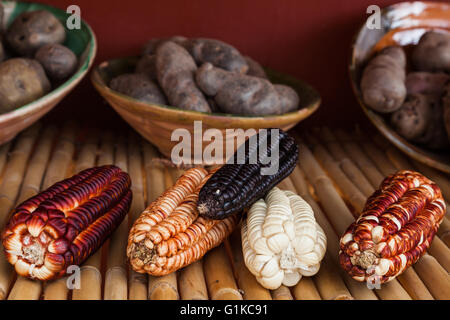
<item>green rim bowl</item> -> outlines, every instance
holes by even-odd
[[[76,71],[71,77],[47,94],[36,100],[7,113],[0,114],[0,144],[4,143],[14,138],[18,133],[31,125],[48,112],[68,94],[86,75],[94,60],[97,48],[96,39],[94,33],[88,24],[82,20],[80,29],[69,30],[66,25],[66,19],[71,15],[64,11],[44,4],[12,1],[2,1],[5,11],[5,15],[4,20],[5,24],[4,29],[22,12],[40,10],[46,10],[52,13],[62,22],[66,29],[66,40],[64,45],[71,49],[77,56],[79,61],[79,65]]]

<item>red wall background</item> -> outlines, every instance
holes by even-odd
[[[352,38],[367,17],[366,8],[373,3],[383,7],[399,1],[389,0],[260,0],[256,1],[244,0],[148,0],[110,1],[88,0],[77,1],[71,0],[43,0],[42,2],[64,9],[70,4],[80,5],[82,18],[90,24],[97,36],[98,46],[96,64],[107,59],[123,56],[138,54],[145,41],[152,38],[175,35],[211,37],[226,41],[238,48],[241,52],[251,56],[264,65],[305,80],[316,88],[322,96],[322,104],[318,111],[302,125],[310,126],[324,123],[351,126],[357,121],[365,123],[365,118],[358,106],[351,90],[347,69]],[[106,105],[90,84],[90,80],[86,78],[79,87],[48,115],[49,118],[75,118],[88,120],[99,124],[105,122],[116,125],[122,122],[112,109]]]

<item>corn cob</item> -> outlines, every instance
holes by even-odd
[[[258,133],[253,141],[251,137],[240,147],[233,157],[233,162],[223,165],[205,184],[199,193],[198,210],[201,216],[213,219],[223,219],[244,209],[249,207],[285,178],[292,172],[296,165],[298,157],[298,146],[293,138],[280,129],[270,129]],[[273,157],[273,165],[278,165],[278,171],[268,174],[263,174],[262,170],[268,166],[266,157]],[[244,152],[246,158],[240,158]]]
[[[14,211],[2,235],[2,241],[6,254],[7,259],[15,268],[16,272],[20,275],[35,279],[44,280],[56,279],[64,275],[68,266],[73,265],[79,265],[101,246],[101,245],[120,223],[128,212],[132,196],[130,189],[131,182],[128,175],[115,166],[110,165],[87,169],[72,177],[59,182],[53,185],[46,190],[20,204]]]
[[[436,184],[419,173],[404,170],[385,178],[379,189],[368,199],[359,219],[350,225],[340,240],[340,264],[355,280],[362,281],[385,283],[393,279],[418,260],[427,250],[445,214],[446,208],[440,189]]]
[[[290,191],[283,191],[275,187],[267,195],[264,199],[260,199],[249,209],[247,218],[243,223],[241,230],[244,260],[247,267],[256,277],[258,281],[263,287],[274,290],[279,288],[282,284],[289,287],[297,284],[303,276],[312,276],[319,271],[321,261],[325,254],[326,246],[326,237],[322,229],[315,220],[312,208],[299,196]]]
[[[217,246],[232,232],[238,221],[238,217],[231,217],[222,221],[207,219],[199,216],[196,207],[199,190],[212,174],[201,168],[188,169],[177,181],[174,186],[165,191],[159,198],[152,202],[136,221],[131,229],[128,240],[127,255],[133,270],[140,273],[146,273],[156,276],[166,275],[194,262],[202,258],[207,251]]]

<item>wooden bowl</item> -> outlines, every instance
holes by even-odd
[[[82,79],[85,76],[93,62],[97,48],[95,35],[89,26],[82,20],[80,29],[69,30],[66,26],[66,20],[69,15],[65,11],[46,5],[35,3],[30,3],[11,1],[2,1],[5,9],[4,25],[4,29],[20,14],[25,11],[44,10],[50,11],[53,14],[61,21],[66,28],[66,40],[64,44],[72,50],[77,56],[79,60],[79,65],[77,71],[68,79],[43,97],[7,113],[0,114],[0,145],[14,138],[18,133],[31,125],[48,112],[70,92]]]
[[[152,104],[139,101],[119,93],[109,88],[108,84],[113,77],[128,72],[133,72],[137,61],[136,57],[106,61],[94,68],[91,75],[91,79],[96,89],[125,120],[146,139],[156,146],[163,155],[170,158],[173,147],[178,144],[178,141],[171,141],[172,132],[176,129],[186,129],[193,135],[194,121],[202,121],[203,132],[208,129],[215,128],[224,133],[226,129],[240,128],[244,129],[277,128],[288,130],[304,119],[311,115],[319,107],[321,99],[317,91],[304,82],[271,70],[266,70],[272,82],[286,84],[291,86],[298,92],[300,99],[300,109],[294,112],[271,116],[239,116],[230,114],[208,113],[184,110],[171,106]],[[194,149],[192,141],[192,159],[197,156],[203,151],[208,143],[203,143],[201,149]],[[224,145],[231,140],[224,137]],[[238,144],[234,143],[235,149]]]
[[[370,120],[386,138],[402,151],[412,158],[442,171],[450,173],[450,152],[440,151],[432,151],[408,141],[394,131],[386,119],[365,105],[363,101],[360,86],[360,82],[362,71],[368,60],[374,53],[389,45],[396,45],[407,46],[416,44],[424,32],[433,29],[438,29],[450,31],[450,4],[431,2],[403,2],[384,8],[381,12],[381,29],[370,29],[364,24],[357,34],[352,47],[352,53],[349,69],[353,90],[361,107]]]

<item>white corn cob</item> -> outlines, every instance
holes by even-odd
[[[247,218],[243,223],[241,231],[244,260],[247,267],[256,277],[259,283],[267,289],[276,289],[282,285],[292,286],[298,283],[302,276],[311,276],[318,272],[320,264],[326,249],[326,238],[322,229],[315,220],[311,207],[299,196],[289,191],[283,191],[275,187],[267,195],[265,199],[260,199],[250,208]]]

